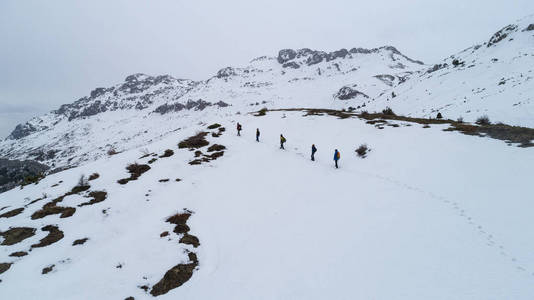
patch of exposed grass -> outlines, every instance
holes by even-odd
[[[28,255],[28,253],[24,251],[16,251],[18,252],[14,252],[9,255],[11,257],[22,257]]]
[[[12,264],[13,263],[0,263],[0,274],[4,273],[5,272],[10,269],[10,268]]]
[[[217,151],[221,151],[226,149],[226,147],[222,145],[216,144],[214,144],[210,146],[207,151],[210,152]]]
[[[42,269],[42,275],[44,275],[52,271],[54,270],[52,269],[56,266],[53,264],[51,265],[46,267]]]
[[[150,292],[151,296],[159,296],[165,294],[169,291],[175,288],[179,287],[189,280],[192,276],[194,271],[198,264],[198,262],[191,262],[187,264],[179,264],[175,266],[166,272],[161,280],[153,286]]]
[[[22,241],[35,235],[36,228],[24,227],[13,227],[15,228],[10,228],[6,231],[0,233],[0,234],[4,239],[1,245],[10,246],[18,243]]]
[[[98,173],[94,173],[90,175],[88,179],[90,181],[98,179],[100,176]]]
[[[221,124],[215,123],[210,125],[206,128],[211,129],[215,129],[221,127]]]
[[[178,146],[181,150],[183,148],[196,149],[209,145],[209,143],[205,138],[208,133],[206,132],[199,132],[199,133],[184,140],[179,143]]]
[[[88,205],[92,205],[106,200],[107,196],[107,192],[103,191],[93,191],[89,193],[88,196],[94,198],[90,200],[90,201],[79,204],[78,207],[82,207]]]
[[[14,209],[0,215],[0,218],[9,218],[18,215],[24,211],[24,208],[16,208],[18,209]]]
[[[188,233],[187,233],[183,235],[179,242],[185,244],[192,245],[196,248],[197,247],[200,245],[199,239],[195,236]]]
[[[40,230],[44,231],[48,231],[49,232],[47,236],[40,240],[39,243],[32,245],[31,248],[38,248],[47,246],[57,242],[63,238],[64,236],[63,232],[56,226],[52,225],[47,225]]]
[[[119,185],[120,184],[127,184],[129,181],[136,180],[144,173],[151,169],[150,166],[143,164],[139,164],[135,163],[127,166],[126,168],[130,174],[130,178],[125,178],[118,180]]]
[[[174,156],[174,151],[170,149],[166,149],[162,155],[158,157],[162,158],[171,157],[173,154]]]
[[[261,109],[254,114],[254,116],[265,116],[268,110],[267,108],[263,108]]]
[[[81,245],[86,244],[84,243],[88,241],[88,238],[81,238],[83,239],[78,239],[73,242],[72,246]]]

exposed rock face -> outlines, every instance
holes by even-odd
[[[300,65],[295,62],[289,62],[282,65],[284,66],[282,67],[287,68],[291,68],[296,69],[300,68]]]
[[[277,59],[280,64],[283,64],[295,58],[297,54],[294,50],[290,49],[282,49],[284,50],[280,50],[278,55],[278,59]]]
[[[350,87],[344,86],[346,87],[342,87],[335,95],[335,99],[336,98],[340,100],[346,100],[353,99],[359,96],[361,96],[365,98],[369,98],[367,95]]]
[[[15,128],[8,137],[8,139],[19,139],[27,136],[31,134],[36,131],[38,129],[29,123],[23,123],[25,124],[20,124],[15,127]]]
[[[444,64],[435,64],[432,68],[428,69],[426,73],[432,73],[444,68],[445,68],[449,65],[446,63],[442,63]]]
[[[324,61],[329,62],[338,59],[343,59],[349,57],[354,54],[368,54],[377,53],[381,51],[389,52],[389,56],[396,62],[394,55],[400,56],[413,63],[419,64],[423,64],[421,61],[413,60],[404,55],[394,47],[390,46],[385,46],[378,48],[371,49],[357,48],[353,48],[349,50],[343,48],[339,50],[331,52],[318,51],[305,48],[297,50],[287,49],[280,50],[278,55],[277,60],[285,68],[291,68],[295,69],[299,68],[303,65],[311,66],[320,63]]]
[[[517,30],[517,25],[508,25],[494,34],[490,39],[486,47],[490,47],[498,43],[503,40],[511,33]]]
[[[3,192],[21,183],[24,178],[28,176],[35,176],[46,171],[49,167],[34,161],[22,161],[14,160],[0,159],[0,192]]]
[[[235,69],[231,67],[227,67],[218,71],[217,75],[215,76],[218,78],[226,78],[237,75],[236,74]]]
[[[192,110],[192,109],[201,111],[210,106],[227,107],[230,105],[222,101],[215,103],[207,102],[201,99],[196,101],[188,100],[185,105],[181,103],[167,104],[167,103],[160,106],[153,111],[160,114],[166,114],[172,112],[178,112],[184,110]]]
[[[529,24],[529,26],[523,31],[533,31],[534,29],[534,24]]]
[[[390,86],[394,86],[393,85],[395,78],[395,76],[387,74],[381,74],[379,75],[375,75],[374,77],[380,80],[386,84]]]

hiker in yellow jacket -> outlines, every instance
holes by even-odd
[[[280,138],[280,149],[285,149],[284,146],[285,141],[286,143],[286,139],[281,133]]]

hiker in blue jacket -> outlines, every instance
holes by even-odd
[[[335,167],[338,168],[338,161],[340,158],[340,153],[336,148],[334,154]]]
[[[259,142],[260,133],[259,128],[257,128],[256,133],[256,141]]]
[[[311,151],[311,160],[314,161],[315,161],[315,160],[314,156],[317,151],[317,149],[314,144],[312,144]]]

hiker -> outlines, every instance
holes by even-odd
[[[237,126],[237,135],[240,136],[240,132],[242,129],[242,127],[240,123],[238,121]]]
[[[280,138],[280,149],[285,149],[284,146],[285,141],[286,143],[286,139],[281,133]]]
[[[259,128],[257,128],[256,133],[256,141],[259,142],[260,133]]]
[[[335,167],[338,168],[338,161],[340,158],[340,153],[336,148],[334,154]]]
[[[311,151],[311,160],[314,161],[315,161],[315,160],[314,156],[317,151],[317,149],[314,144],[312,144]]]

